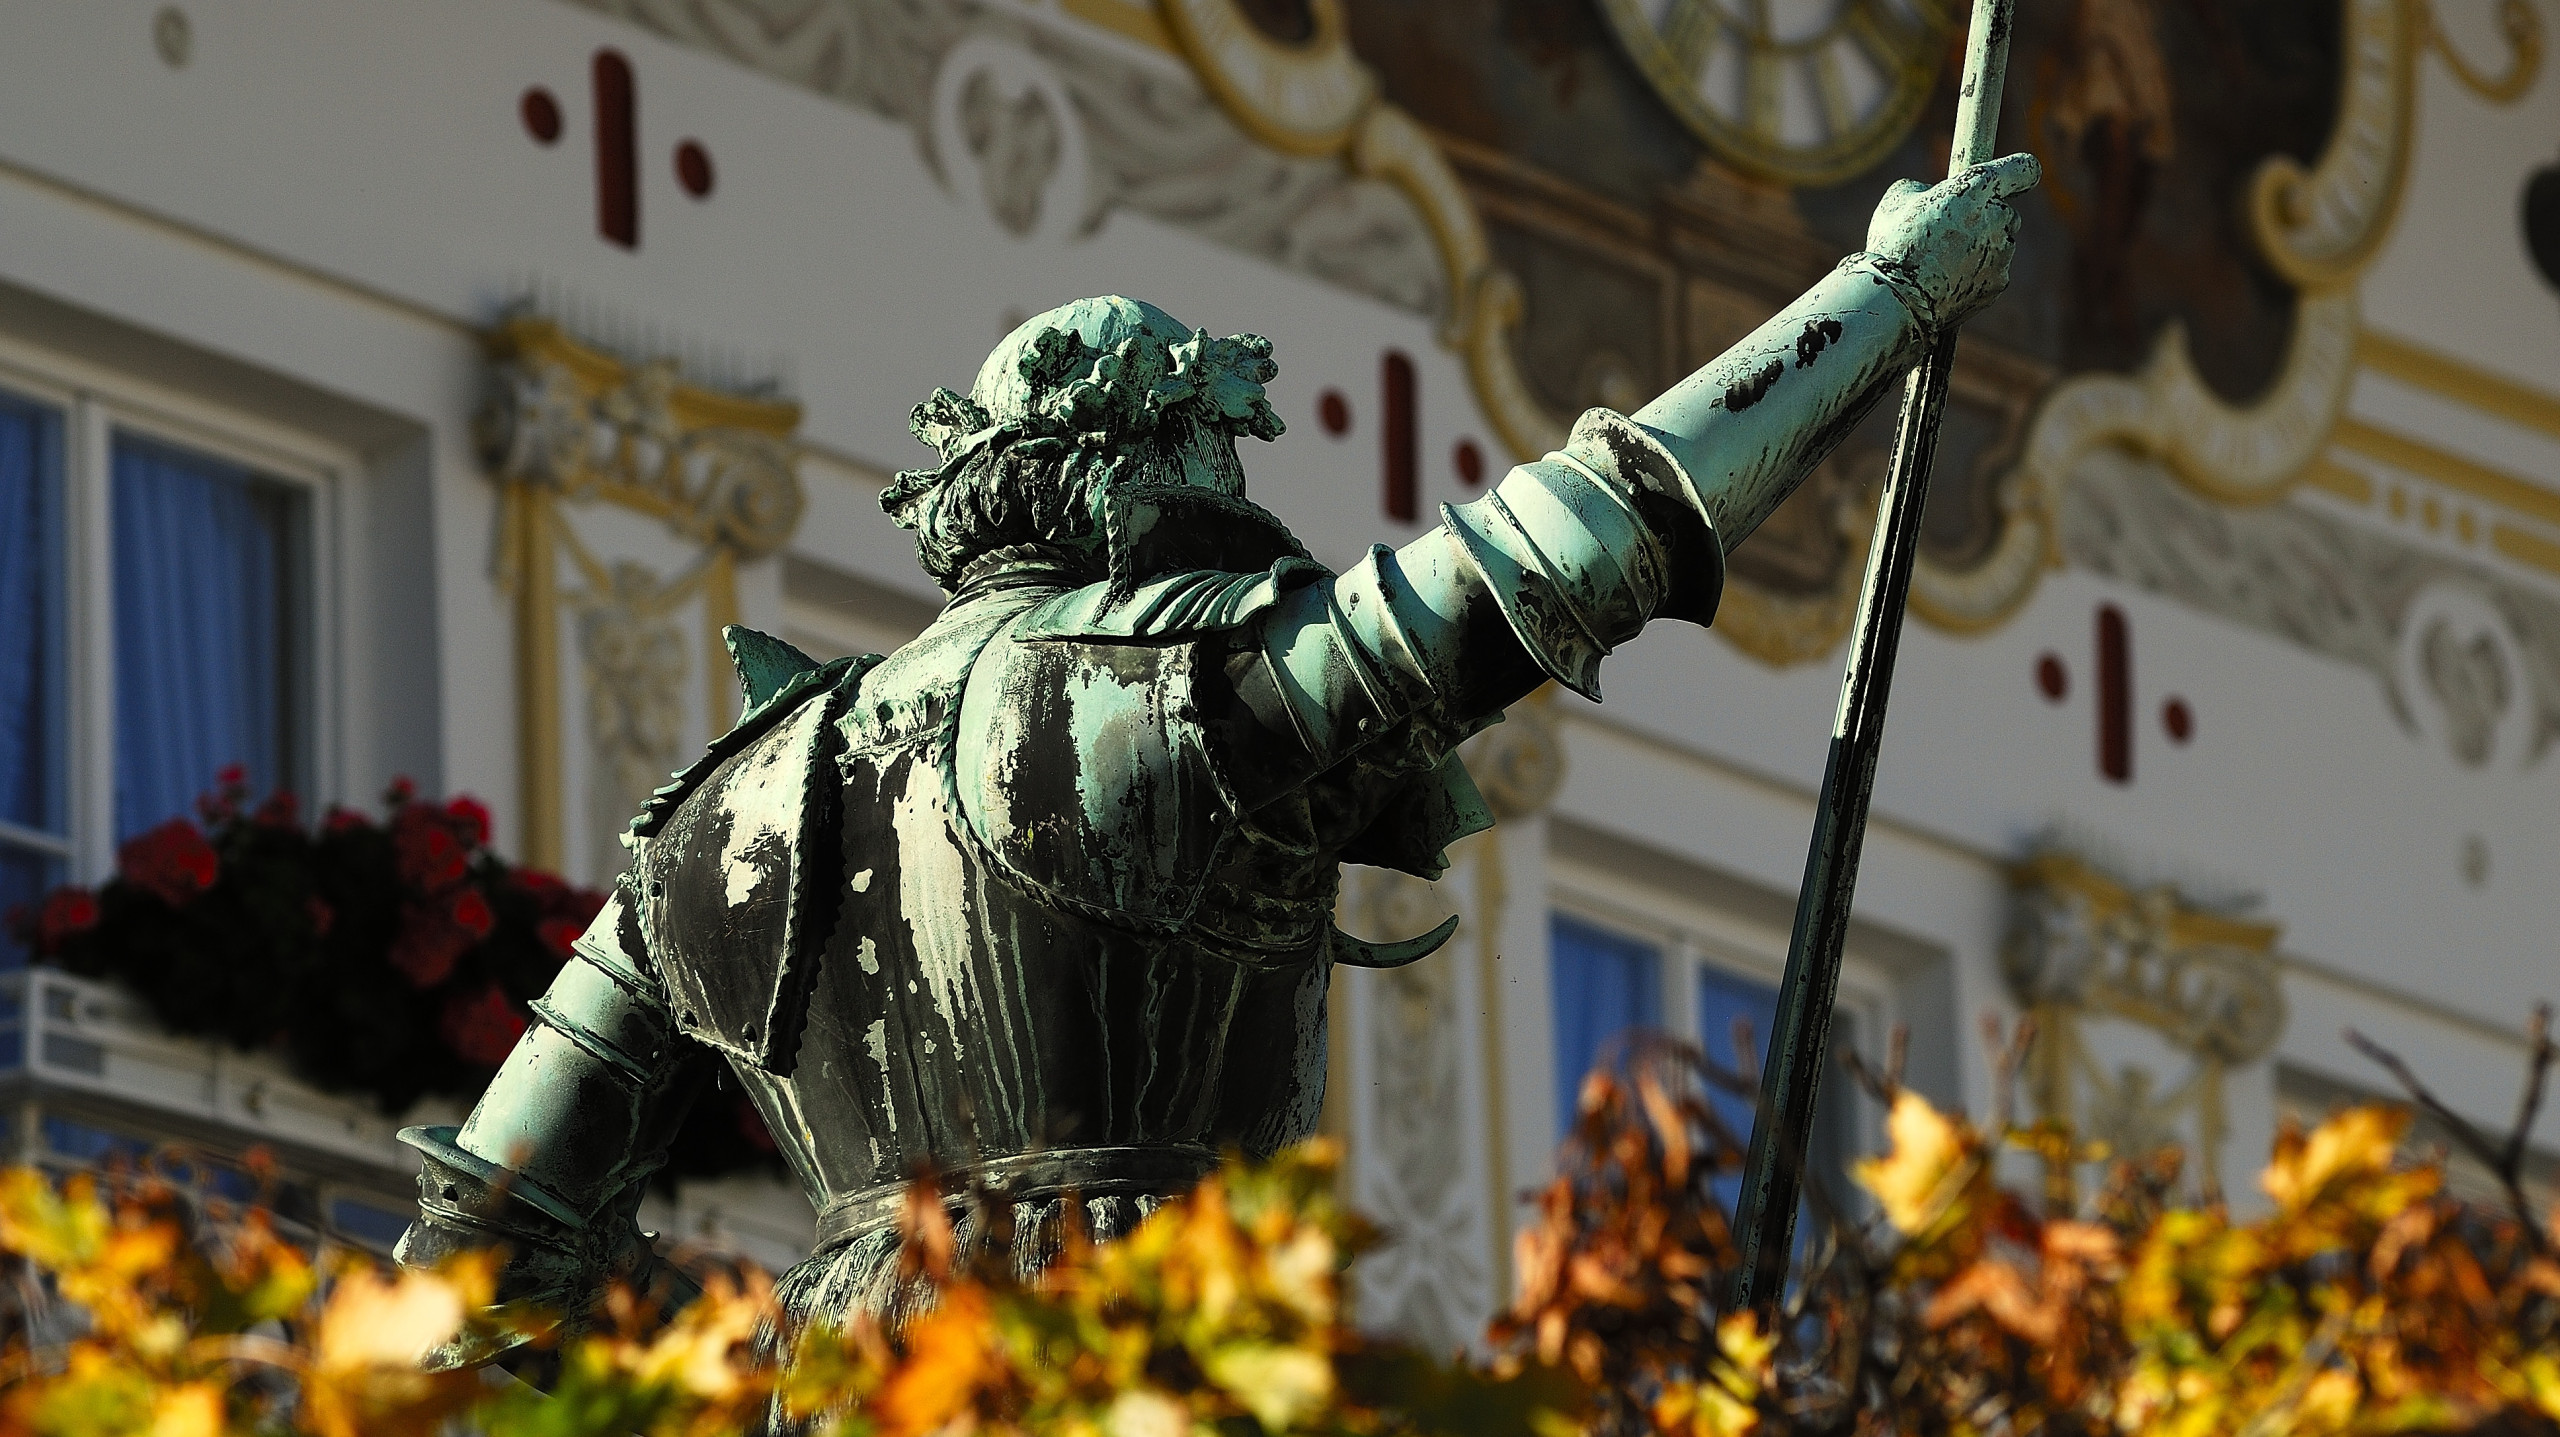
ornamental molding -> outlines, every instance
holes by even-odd
[[[2275,948],[2282,929],[2202,902],[2172,885],[2134,886],[2067,852],[2046,852],[2012,868],[2015,913],[2000,959],[2010,995],[2036,1018],[2038,1031],[2026,1074],[2038,1117],[2064,1124],[2114,1157],[2137,1158],[2175,1142],[2187,1145],[2198,1186],[2209,1197],[2221,1192],[2220,1150],[2229,1128],[2223,1083],[2229,1070],[2259,1061],[2273,1050],[2287,1020]],[[2166,1082],[2149,1062],[2123,1062],[2110,1071],[2093,1039],[2107,1023],[2131,1025],[2158,1040],[2186,1066]]]
[[[687,751],[734,722],[736,696],[722,660],[721,628],[739,620],[737,566],[772,555],[791,539],[806,503],[797,471],[799,405],[689,381],[674,358],[627,359],[581,341],[549,319],[517,315],[486,335],[490,370],[473,433],[486,471],[502,493],[495,579],[515,610],[523,861],[594,880],[620,869],[619,830]],[[605,516],[616,510],[653,520],[664,542],[646,543]]]
[[[2502,73],[2487,74],[2451,48],[2426,0],[2341,0],[2344,35],[2338,118],[2322,156],[2308,168],[2288,156],[2272,156],[2255,172],[2244,201],[2254,248],[2298,293],[2295,323],[2282,367],[2263,395],[2240,405],[2219,398],[2198,373],[2182,325],[2164,328],[2140,372],[2080,375],[2049,389],[2037,410],[2021,461],[1998,488],[2006,525],[1996,557],[1965,604],[1979,626],[2000,622],[2031,598],[2044,572],[2065,560],[2057,520],[2065,492],[2093,452],[2108,448],[2155,461],[2197,495],[2227,506],[2269,505],[2323,474],[2359,363],[2363,325],[2356,286],[2387,240],[2404,196],[2416,117],[2417,63],[2430,51],[2443,59],[2459,84],[2494,105],[2520,99],[2539,76],[2543,47],[2540,16],[2523,0],[2503,0],[2500,11],[2508,52]]]
[[[1376,96],[1376,84],[1347,44],[1339,0],[1308,0],[1314,34],[1300,45],[1267,38],[1234,0],[1159,0],[1162,13],[1182,55],[1229,116],[1250,135],[1288,153],[1340,160],[1354,175],[1386,182],[1410,200],[1430,234],[1442,268],[1445,301],[1440,340],[1460,357],[1487,421],[1516,461],[1530,460],[1561,446],[1570,427],[1536,400],[1517,367],[1511,337],[1524,313],[1525,295],[1517,279],[1494,262],[1479,214],[1459,176],[1431,134],[1408,113]]]

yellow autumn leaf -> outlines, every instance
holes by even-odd
[[[1135,1388],[1119,1393],[1106,1411],[1103,1424],[1107,1437],[1188,1437],[1191,1427],[1188,1412],[1182,1404],[1154,1389]]]
[[[1329,1359],[1319,1351],[1268,1343],[1233,1342],[1212,1350],[1201,1365],[1208,1376],[1258,1420],[1268,1433],[1288,1431],[1301,1415],[1320,1409],[1332,1395],[1334,1374]]]
[[[347,1370],[374,1367],[415,1368],[462,1327],[467,1311],[462,1292],[442,1275],[403,1268],[390,1279],[362,1269],[348,1273],[334,1289],[318,1324],[314,1353],[315,1365],[324,1370]]]
[[[2285,1213],[2298,1213],[2344,1179],[2388,1172],[2400,1138],[2409,1121],[2407,1112],[2374,1107],[2357,1107],[2333,1115],[2306,1136],[2281,1135],[2274,1158],[2261,1176],[2261,1186]]]
[[[2529,1355],[2519,1366],[2532,1403],[2548,1418],[2560,1423],[2560,1352],[2545,1352]]]
[[[670,1385],[696,1398],[715,1401],[732,1397],[743,1384],[742,1358],[766,1310],[753,1296],[731,1291],[714,1291],[696,1300],[650,1342],[633,1365],[633,1376],[643,1383]]]
[[[25,1257],[39,1266],[56,1271],[88,1263],[102,1250],[111,1221],[105,1205],[96,1199],[93,1181],[85,1175],[75,1176],[58,1191],[41,1170],[15,1167],[0,1175],[0,1248]]]
[[[1306,1321],[1317,1324],[1332,1320],[1336,1311],[1334,1279],[1338,1252],[1330,1237],[1318,1227],[1305,1226],[1271,1252],[1266,1262],[1273,1294]]]
[[[219,1385],[199,1382],[180,1385],[162,1391],[155,1400],[147,1437],[223,1437],[225,1430],[224,1391]]]
[[[1747,1437],[1759,1427],[1760,1415],[1753,1403],[1736,1397],[1716,1383],[1671,1383],[1656,1400],[1652,1413],[1656,1431],[1664,1437]]]
[[[1748,1375],[1754,1394],[1768,1380],[1772,1372],[1772,1359],[1778,1345],[1775,1335],[1764,1333],[1755,1313],[1744,1311],[1727,1315],[1719,1321],[1717,1329],[1718,1350],[1736,1373]]]
[[[1896,1097],[1886,1126],[1893,1150],[1886,1156],[1859,1161],[1854,1167],[1854,1179],[1876,1197],[1894,1227],[1907,1236],[1919,1236],[1937,1222],[1969,1183],[1976,1165],[1972,1145],[1963,1130],[1916,1093],[1906,1088]]]

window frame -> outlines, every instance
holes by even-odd
[[[60,634],[66,679],[61,727],[67,783],[63,862],[68,882],[94,886],[114,873],[116,699],[112,509],[113,453],[118,432],[202,454],[241,468],[296,495],[287,592],[298,604],[291,658],[296,792],[312,807],[344,801],[347,791],[347,557],[361,522],[355,477],[363,472],[361,456],[304,432],[0,333],[0,389],[59,410],[62,419]]]
[[[1642,879],[1617,874],[1559,853],[1550,856],[1549,910],[1656,945],[1662,955],[1663,1010],[1667,1033],[1699,1045],[1714,1062],[1730,1068],[1735,1056],[1729,1034],[1700,1034],[1700,969],[1709,967],[1772,989],[1781,987],[1790,933]],[[1866,1064],[1881,1070],[1900,1011],[1893,974],[1852,952],[1844,960],[1835,1011],[1851,1015],[1851,1047]],[[1851,1152],[1872,1144],[1882,1134],[1883,1110],[1871,1096],[1851,1083],[1842,1120]]]

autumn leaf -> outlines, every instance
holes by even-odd
[[[1855,1180],[1875,1196],[1894,1228],[1915,1241],[1931,1233],[1949,1214],[1981,1169],[1978,1142],[1912,1090],[1904,1089],[1895,1099],[1886,1124],[1892,1151],[1884,1157],[1860,1161],[1853,1169]]]
[[[429,1373],[424,1365],[431,1353],[463,1331],[470,1308],[463,1286],[443,1274],[404,1269],[387,1276],[356,1267],[341,1275],[317,1322],[303,1393],[313,1428],[323,1437],[430,1437],[448,1417],[467,1408],[479,1394],[479,1378],[468,1370]]]
[[[915,1322],[907,1333],[905,1360],[880,1390],[873,1404],[886,1437],[921,1437],[939,1430],[975,1405],[981,1386],[997,1374],[998,1365],[991,1341],[990,1305],[984,1291],[965,1285],[944,1292],[940,1306]]]
[[[1233,1342],[1207,1353],[1202,1365],[1208,1376],[1271,1433],[1290,1431],[1303,1416],[1322,1406],[1334,1391],[1334,1373],[1326,1355],[1318,1351],[1269,1343]]]
[[[146,1437],[222,1437],[226,1430],[224,1386],[208,1382],[192,1382],[162,1390],[154,1401]]]

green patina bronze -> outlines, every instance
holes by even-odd
[[[1447,844],[1492,822],[1454,749],[1549,678],[1596,699],[1601,658],[1655,619],[1712,620],[1725,558],[1936,338],[2004,288],[2016,220],[2003,198],[2034,183],[2034,161],[2019,156],[1886,203],[1870,246],[1718,360],[1632,416],[1591,410],[1566,442],[1399,550],[1380,546],[1338,574],[1312,559],[1278,519],[1247,500],[1237,440],[1277,436],[1267,340],[1210,337],[1129,298],[1084,299],[1028,321],[992,353],[967,396],[941,390],[915,411],[914,430],[939,456],[882,496],[951,602],[922,636],[894,654],[818,664],[773,638],[731,632],[749,712],[632,823],[633,865],[466,1125],[405,1132],[423,1156],[421,1215],[400,1248],[413,1264],[497,1241],[510,1249],[501,1295],[582,1314],[609,1279],[677,1290],[633,1216],[680,1111],[714,1081],[742,1084],[819,1211],[819,1249],[781,1282],[800,1315],[898,1310],[895,1217],[902,1182],[923,1165],[992,1194],[1021,1264],[1040,1263],[1070,1200],[1100,1236],[1123,1232],[1231,1147],[1263,1153],[1311,1134],[1322,1097],[1329,970],[1417,961],[1451,928],[1390,945],[1357,942],[1332,926],[1340,863],[1438,876]]]

